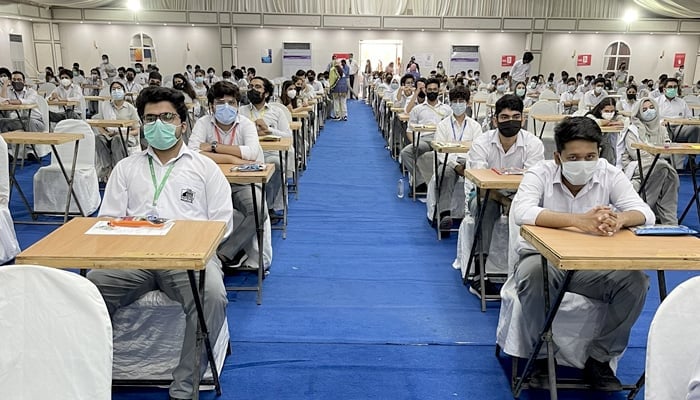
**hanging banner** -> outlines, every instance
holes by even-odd
[[[454,75],[462,71],[468,71],[469,69],[476,70],[480,70],[480,63],[479,46],[471,45],[453,45],[450,59],[449,74]]]
[[[502,55],[501,60],[501,66],[504,67],[511,67],[514,65],[516,56],[514,55]]]
[[[685,62],[685,58],[686,54],[684,53],[675,53],[674,58],[674,63],[673,67],[675,68],[679,68],[680,66],[684,66]]]
[[[591,54],[579,54],[577,57],[577,66],[590,66],[591,64]]]
[[[310,43],[283,43],[283,58],[282,62],[283,70],[283,76],[290,77],[295,74],[298,69],[307,70],[312,69],[312,63]]]

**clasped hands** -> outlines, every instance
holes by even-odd
[[[585,232],[603,236],[612,236],[620,230],[625,225],[622,216],[618,213],[614,212],[610,206],[596,206],[584,214],[580,214],[578,217],[577,227]]]

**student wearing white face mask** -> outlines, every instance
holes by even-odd
[[[593,88],[584,94],[583,102],[584,106],[590,108],[595,106],[606,97],[607,97],[607,93],[604,89],[605,83],[605,78],[596,78],[593,82]]]
[[[495,79],[495,89],[489,96],[487,100],[487,104],[495,104],[505,93],[508,88],[506,81],[502,78]]]
[[[591,235],[612,236],[625,227],[656,223],[654,213],[640,197],[622,171],[599,158],[599,147],[603,137],[598,125],[586,117],[573,117],[560,122],[555,129],[556,150],[553,160],[545,160],[526,171],[511,206],[512,219],[519,227],[526,224],[558,229],[573,227]],[[628,343],[632,327],[643,309],[649,283],[644,271],[610,270],[606,271],[576,271],[566,290],[603,302],[607,308],[599,336],[594,338],[586,350],[587,358],[583,372],[584,378],[596,391],[620,391],[623,387],[610,367],[609,362],[623,353]],[[523,326],[521,351],[528,355],[539,338],[541,328],[544,324],[543,270],[539,252],[518,235],[518,240],[510,244],[519,257],[513,277],[522,309],[521,318],[528,322],[513,321]],[[550,265],[548,269],[551,297],[561,288],[566,272]],[[540,351],[531,382],[540,383],[548,381],[545,353]]]
[[[99,107],[99,113],[94,115],[92,119],[121,120],[134,120],[135,122],[130,128],[126,147],[132,152],[140,148],[139,137],[139,129],[140,125],[137,110],[131,103],[125,101],[125,88],[123,84],[115,81],[110,86],[110,101],[101,101]],[[122,127],[122,134],[120,134],[118,128],[93,128],[97,133],[95,136],[96,166],[98,177],[101,181],[106,181],[117,162],[129,155],[126,153],[122,135],[126,135],[126,129]]]
[[[51,122],[58,122],[65,119],[79,119],[81,114],[82,105],[84,104],[84,99],[81,88],[79,86],[72,83],[73,76],[71,71],[63,69],[60,74],[60,85],[52,91],[48,98],[49,101],[58,100],[76,101],[80,104],[77,106],[68,106],[64,107],[60,106],[50,106],[49,118]]]
[[[563,108],[565,114],[570,115],[577,111],[580,103],[583,98],[583,93],[577,90],[576,79],[572,77],[567,80],[566,91],[560,95],[560,102]]]
[[[518,97],[523,101],[524,108],[528,108],[537,100],[528,94],[528,91],[524,82],[516,82],[514,90],[514,94]]]

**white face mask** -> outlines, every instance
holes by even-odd
[[[463,103],[459,102],[461,103],[451,103],[450,106],[452,110],[454,115],[457,116],[461,115],[465,113],[467,108],[467,103]]]
[[[62,86],[67,87],[71,85],[71,80],[66,78],[60,80]]]
[[[504,85],[498,85],[496,88],[498,92],[504,92],[506,90],[506,86]]]
[[[600,115],[602,115],[602,118],[609,121],[610,120],[612,120],[615,114],[614,112],[604,112]]]
[[[294,99],[296,96],[296,90],[288,90],[287,95],[290,99]]]
[[[573,185],[580,186],[584,185],[591,179],[597,168],[597,160],[593,160],[591,161],[572,161],[562,162],[562,174],[567,181]]]
[[[574,92],[576,88],[576,86],[574,85],[568,85],[568,87],[567,87],[569,92]]]
[[[594,89],[595,94],[599,94],[601,93],[603,89],[602,87],[597,87],[597,85]]]

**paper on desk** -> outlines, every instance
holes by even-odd
[[[164,223],[162,227],[157,228],[153,227],[113,227],[108,225],[108,221],[97,221],[89,230],[84,233],[87,235],[120,235],[143,236],[163,236],[167,234],[174,224],[176,222],[172,220]]]

